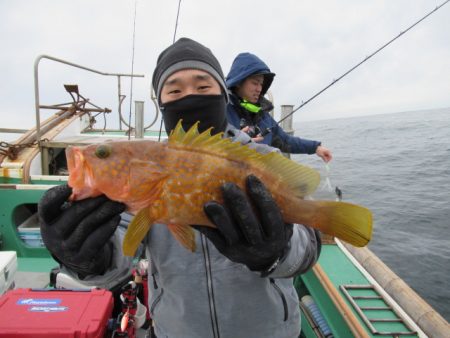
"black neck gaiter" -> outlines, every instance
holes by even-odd
[[[226,101],[224,95],[189,95],[180,99],[166,103],[161,105],[161,109],[166,131],[169,134],[173,130],[180,119],[182,119],[182,125],[185,132],[199,120],[199,132],[202,132],[213,126],[211,133],[214,134],[225,131],[227,125],[226,114]]]

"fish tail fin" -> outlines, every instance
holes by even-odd
[[[345,202],[323,201],[303,201],[315,204],[315,211],[311,214],[311,219],[303,224],[314,227],[327,234],[338,238],[356,247],[362,247],[368,244],[372,235],[372,214],[370,210],[364,207]]]
[[[173,224],[169,224],[168,227],[170,231],[177,240],[187,249],[192,252],[194,252],[196,248],[195,238],[195,234],[193,229],[189,226],[177,225]]]
[[[154,222],[150,219],[149,208],[145,208],[140,210],[132,220],[125,235],[122,246],[123,252],[124,255],[133,257],[137,249],[147,233],[150,229],[153,223]]]

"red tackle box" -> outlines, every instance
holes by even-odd
[[[29,337],[41,337],[52,338],[73,337],[82,338],[103,337],[107,331],[107,325],[112,313],[113,305],[113,297],[111,292],[103,289],[94,289],[85,291],[73,290],[53,290],[15,289],[9,291],[0,297],[0,337],[16,338]]]

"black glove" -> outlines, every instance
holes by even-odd
[[[209,219],[216,225],[217,229],[201,226],[193,226],[211,240],[221,254],[233,261],[244,264],[252,271],[261,271],[264,275],[271,272],[272,268],[284,254],[293,232],[293,225],[284,223],[281,213],[270,193],[257,177],[250,175],[246,181],[248,195],[253,203],[254,209],[246,194],[236,185],[232,183],[227,183],[222,186],[224,205],[212,201],[205,204],[204,209]]]
[[[43,196],[38,205],[38,213],[41,230],[42,238],[47,248],[57,261],[79,274],[82,278],[90,274],[103,274],[110,265],[112,256],[112,246],[108,241],[120,223],[120,215],[125,209],[125,204],[114,202],[103,196],[70,203],[67,200],[73,190],[65,184],[49,189]]]

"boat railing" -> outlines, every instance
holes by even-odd
[[[35,101],[36,123],[36,128],[35,139],[38,144],[41,141],[41,137],[43,133],[41,129],[41,121],[40,108],[49,108],[49,106],[43,105],[40,104],[39,72],[39,64],[42,59],[47,59],[73,67],[85,70],[99,75],[106,76],[112,76],[117,77],[118,85],[118,111],[120,119],[120,123],[123,122],[127,125],[126,121],[123,118],[121,112],[121,105],[125,97],[121,92],[121,77],[144,77],[144,75],[136,74],[112,73],[105,72],[90,68],[80,65],[61,59],[47,55],[41,55],[36,58],[34,65],[34,81]]]

